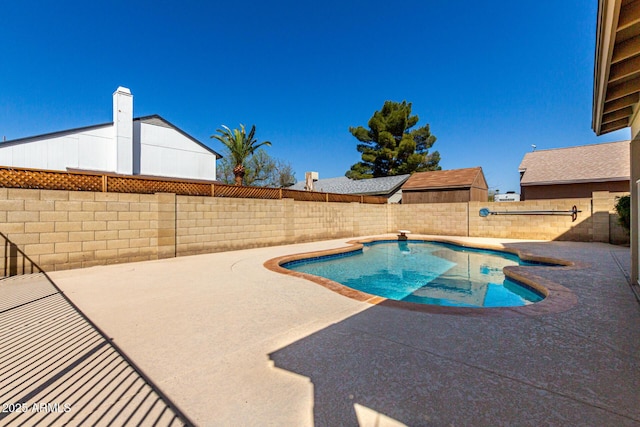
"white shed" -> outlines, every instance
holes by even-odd
[[[65,171],[70,170],[84,170],[124,174],[190,179],[216,180],[216,160],[222,157],[218,153],[161,117],[157,115],[133,118],[133,96],[128,88],[119,87],[113,95],[113,122],[18,139],[0,143],[0,166],[6,166]]]

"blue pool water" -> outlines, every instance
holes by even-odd
[[[545,297],[532,289],[506,278],[503,273],[503,267],[510,265],[529,265],[516,256],[508,253],[464,248],[458,246],[432,242],[414,241],[382,241],[365,244],[362,250],[349,253],[289,262],[282,266],[289,269],[328,278],[353,289],[390,299],[425,304],[470,307],[506,307],[526,305],[540,301]]]

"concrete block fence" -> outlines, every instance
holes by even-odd
[[[142,194],[0,188],[0,230],[45,271],[85,267],[115,263],[148,260],[204,253],[328,239],[388,233],[403,229],[422,234],[533,239],[593,241],[620,243],[628,242],[628,235],[619,228],[613,207],[619,194],[604,192],[595,193],[591,199],[544,200],[508,203],[467,203],[388,205],[352,203],[306,202],[289,199],[274,200],[183,196],[170,193]],[[581,212],[573,223],[570,216],[492,215],[482,218],[478,211],[486,207],[493,211],[520,210],[569,210],[575,205]]]

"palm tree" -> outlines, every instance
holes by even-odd
[[[222,125],[222,129],[217,129],[218,134],[210,136],[220,141],[220,142],[227,147],[235,164],[233,171],[235,178],[235,185],[242,185],[245,172],[244,164],[247,158],[253,154],[258,148],[264,145],[271,146],[271,142],[265,141],[260,143],[254,138],[255,132],[255,124],[247,135],[244,124],[240,124],[240,129],[230,129],[226,126]]]

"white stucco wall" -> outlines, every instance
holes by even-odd
[[[7,166],[54,170],[66,170],[70,168],[109,171],[115,171],[115,149],[112,125],[106,125],[101,127],[75,131],[51,136],[42,136],[4,144],[0,144],[0,165]]]
[[[144,175],[174,177],[209,180],[216,180],[216,159],[215,155],[176,130],[172,128],[146,123],[136,122],[134,128],[134,144],[140,143],[140,161],[139,174]]]

